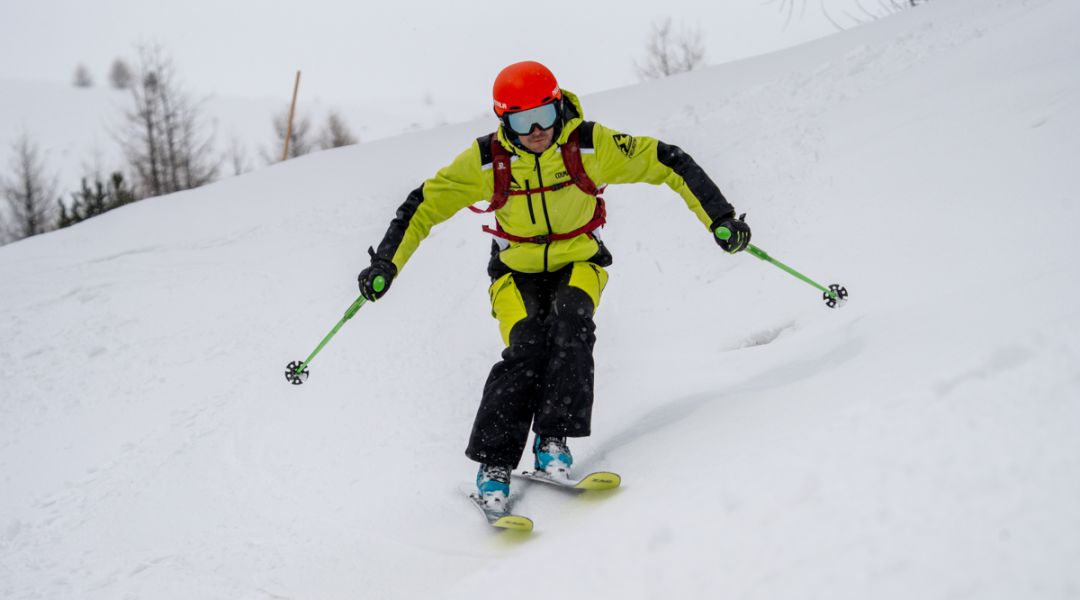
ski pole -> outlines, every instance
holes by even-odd
[[[848,295],[846,288],[838,284],[832,284],[827,288],[772,257],[768,253],[752,244],[748,244],[746,250],[750,254],[777,267],[823,292],[823,299],[828,307],[835,308],[846,303]],[[731,231],[725,227],[720,227],[715,230],[715,235],[722,240],[728,240],[731,236]]]
[[[367,300],[364,296],[360,295],[345,312],[344,315],[307,358],[303,361],[292,361],[287,366],[285,374],[286,380],[295,385],[299,385],[305,382],[309,375],[308,367],[312,361],[345,324],[349,320],[357,313]],[[385,281],[383,277],[377,275],[372,284],[373,289],[377,292],[381,292],[385,287]]]

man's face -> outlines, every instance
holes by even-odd
[[[522,146],[534,153],[539,154],[550,148],[554,141],[555,126],[558,122],[561,105],[558,101],[551,101],[545,104],[524,110],[508,113],[502,116],[504,126],[509,132],[517,135]]]
[[[533,153],[540,154],[549,148],[553,144],[554,138],[554,127],[542,130],[538,127],[534,127],[531,133],[527,135],[519,135],[519,139],[523,147]]]

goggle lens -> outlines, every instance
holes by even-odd
[[[558,112],[555,101],[532,109],[511,113],[507,113],[504,118],[505,124],[515,133],[519,135],[528,135],[532,130],[534,126],[539,126],[543,131],[555,125],[558,116]]]

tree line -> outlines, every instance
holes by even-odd
[[[159,47],[141,47],[137,66],[133,67],[121,58],[114,61],[108,72],[110,86],[128,91],[133,102],[124,113],[123,126],[116,136],[127,163],[104,178],[96,174],[82,179],[79,189],[61,198],[55,178],[49,178],[39,149],[26,133],[12,143],[13,157],[7,177],[0,173],[0,195],[8,203],[6,212],[0,203],[0,244],[68,226],[138,200],[198,187],[218,179],[225,164],[237,175],[250,169],[243,149],[235,140],[224,154],[214,152],[214,133],[202,124],[201,102],[193,100],[180,84],[174,66]],[[653,21],[646,43],[644,60],[633,62],[640,80],[653,80],[688,71],[703,65],[706,50],[700,28],[674,27],[670,18]],[[310,119],[303,116],[295,119],[289,135],[288,159],[319,150],[358,143],[342,116],[331,112],[321,132],[313,133]],[[844,12],[853,24],[858,24],[923,4],[930,0],[852,0],[857,13]],[[277,147],[283,147],[287,132],[287,110],[283,110],[271,118]],[[789,17],[805,9],[806,0],[765,0],[778,6]],[[95,83],[88,67],[80,63],[74,73],[73,84],[78,87],[92,87]],[[274,150],[263,150],[262,157],[266,163],[278,162],[280,155]],[[821,11],[839,29],[845,28],[821,3]]]
[[[113,136],[123,155],[123,164],[105,174],[95,173],[82,177],[78,189],[62,193],[56,176],[50,174],[40,147],[27,131],[10,143],[11,158],[6,170],[0,172],[0,245],[74,224],[139,200],[194,188],[218,180],[226,169],[237,175],[251,169],[242,146],[235,142],[222,153],[215,149],[216,133],[204,118],[203,101],[194,98],[181,83],[173,62],[159,46],[146,46],[138,49],[138,59],[134,68],[121,58],[114,61],[108,73],[111,87],[127,91],[130,101]],[[290,159],[317,150],[352,145],[358,141],[341,115],[331,111],[322,130],[314,132],[309,117],[296,118],[290,137]],[[285,144],[287,109],[273,116],[271,124],[278,148]],[[91,87],[94,81],[86,65],[77,66],[73,82],[76,87]],[[281,160],[280,152],[263,151],[263,158],[268,164]]]
[[[132,102],[123,114],[123,125],[115,134],[126,164],[103,178],[99,173],[81,178],[79,189],[61,196],[55,177],[49,177],[41,150],[25,132],[11,146],[13,157],[7,174],[0,172],[0,194],[7,203],[7,212],[0,203],[0,244],[70,226],[108,211],[142,199],[199,187],[219,178],[224,167],[237,174],[250,170],[245,151],[235,140],[222,155],[214,151],[214,132],[204,125],[200,105],[180,84],[176,68],[160,47],[140,47],[135,67],[118,57],[107,72],[110,87],[128,92]],[[655,79],[691,70],[701,65],[705,54],[700,29],[674,29],[670,18],[653,23],[643,63],[634,63],[640,79]],[[288,159],[314,151],[358,143],[341,114],[330,112],[321,131],[313,131],[310,117],[296,116],[289,135]],[[277,148],[283,147],[288,128],[288,110],[282,110],[271,118]],[[94,87],[94,78],[88,66],[78,64],[71,83],[78,88]],[[264,149],[261,157],[267,164],[282,160],[276,149]]]

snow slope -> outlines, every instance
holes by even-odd
[[[1080,245],[1075,236],[1080,138],[1079,6],[1069,0],[944,0],[790,51],[585,98],[586,115],[626,131],[676,142],[702,163],[754,226],[754,243],[813,277],[847,285],[853,302],[830,312],[813,289],[747,255],[725,256],[669,190],[641,185],[609,189],[610,223],[603,234],[617,256],[598,316],[595,436],[572,445],[581,469],[617,469],[625,488],[602,498],[574,497],[518,483],[519,509],[538,523],[529,538],[492,533],[463,497],[475,470],[462,453],[486,370],[502,348],[486,303],[484,220],[464,213],[434,231],[382,302],[365,307],[316,360],[307,385],[287,386],[282,365],[308,354],[356,295],[354,276],[405,193],[493,124],[484,120],[306,157],[197,190],[141,202],[71,228],[0,248],[0,362],[7,367],[0,403],[0,598],[462,598],[501,593],[517,598],[1080,598],[1080,347]]]

